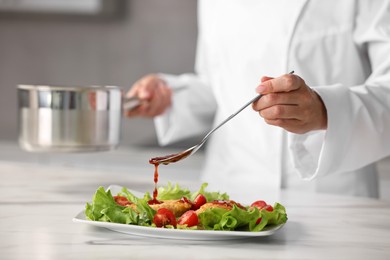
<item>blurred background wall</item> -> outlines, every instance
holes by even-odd
[[[196,19],[197,0],[101,0],[106,2],[115,2],[119,8],[113,15],[105,16],[72,15],[54,14],[49,12],[36,14],[19,12],[8,12],[0,9],[0,142],[16,143],[18,135],[17,122],[17,103],[16,88],[18,84],[86,85],[118,85],[128,89],[139,78],[147,73],[160,72],[177,74],[193,71],[197,32]],[[150,119],[123,119],[122,146],[157,146],[153,123]],[[390,157],[379,162],[378,167],[380,173],[382,198],[390,198]],[[186,147],[195,144],[194,139],[174,146]],[[64,2],[96,1],[100,0],[57,0]],[[4,2],[13,3],[20,1],[10,0]],[[28,0],[32,2],[41,0]]]
[[[174,73],[192,72],[196,45],[196,1],[192,0],[119,0],[121,10],[117,14],[107,17],[89,17],[81,15],[28,14],[0,12],[0,140],[17,140],[17,106],[16,85],[21,84],[84,85],[119,85],[127,89],[140,77],[147,73],[157,72]],[[123,120],[122,144],[148,145],[157,145],[152,121],[144,119]]]

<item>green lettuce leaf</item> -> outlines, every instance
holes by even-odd
[[[101,220],[105,221],[105,215],[104,211],[110,207],[113,212],[117,212],[115,211],[121,212],[121,211],[123,207],[119,206],[114,200],[110,191],[109,190],[106,192],[103,187],[99,187],[95,193],[93,197],[92,202],[91,204],[87,203],[85,211],[86,217],[92,220],[101,221]]]
[[[158,188],[158,194],[157,199],[160,200],[169,200],[182,199],[180,198],[185,197],[189,198],[191,194],[191,193],[188,189],[184,188],[181,188],[178,184],[172,185],[169,181],[167,186],[162,186]]]
[[[190,199],[193,200],[195,199],[198,194],[203,194],[206,198],[208,202],[210,202],[214,200],[229,200],[229,196],[225,193],[221,194],[220,192],[210,192],[206,191],[206,187],[208,186],[208,183],[203,183],[198,191],[191,193]]]
[[[121,195],[127,198],[136,205],[136,210],[131,209],[133,208],[121,206],[116,203],[112,195],[110,190],[105,191],[103,187],[99,187],[96,192],[92,199],[92,203],[86,203],[85,214],[88,219],[96,221],[111,222],[125,224],[146,225],[150,225],[152,221],[155,211],[148,205],[147,200],[138,198],[129,192],[125,189],[122,190]]]
[[[130,192],[129,192],[127,188],[123,187],[119,193],[116,195],[126,197],[128,201],[129,201],[133,203],[137,203],[139,199],[139,198],[134,195]]]
[[[210,208],[206,210],[198,215],[200,223],[205,229],[210,230],[225,230],[229,231],[234,230],[240,230],[251,231],[255,232],[260,231],[268,225],[277,225],[285,223],[287,220],[287,216],[284,208],[280,203],[275,203],[274,209],[271,213],[264,209],[262,211],[255,207],[246,209],[242,209],[234,205],[232,210],[229,210],[221,208]]]
[[[210,208],[206,210],[198,215],[199,220],[203,227],[208,230],[224,230],[228,231],[231,230],[235,230],[239,228],[243,228],[249,225],[250,222],[256,222],[260,215],[258,210],[249,211],[240,208],[234,205],[232,210],[228,210],[223,208]]]
[[[203,194],[206,198],[208,202],[215,200],[228,200],[229,196],[225,193],[221,194],[220,192],[212,192],[206,191],[207,183],[203,183],[198,191],[194,192],[190,192],[187,188],[183,188],[178,184],[173,185],[169,182],[168,181],[168,185],[159,187],[158,190],[158,195],[157,199],[160,200],[171,200],[180,199],[183,197],[185,197],[193,201],[198,194]]]
[[[155,214],[156,214],[156,211],[149,206],[148,201],[150,199],[146,198],[148,199],[142,199],[138,200],[137,206],[138,218],[139,216],[137,223],[139,225],[149,225],[151,224]]]
[[[278,203],[275,203],[273,207],[273,211],[271,212],[264,210],[262,210],[263,214],[263,216],[266,216],[268,225],[277,225],[285,223],[287,220],[287,216],[286,211],[284,206]]]

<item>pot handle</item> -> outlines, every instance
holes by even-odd
[[[125,97],[123,101],[123,109],[127,111],[133,109],[141,104],[141,100],[136,96],[132,96],[134,97],[128,97],[130,98]]]

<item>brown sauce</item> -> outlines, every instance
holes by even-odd
[[[161,204],[162,202],[157,200],[158,192],[157,186],[159,174],[158,169],[159,163],[152,162],[152,158],[149,162],[155,166],[154,177],[154,183],[155,185],[153,193],[153,199],[148,201],[149,206],[150,205],[157,204]]]
[[[225,200],[215,200],[210,203],[217,205],[221,205],[230,206],[231,204],[231,203]]]
[[[186,203],[190,204],[192,206],[195,204],[188,199],[189,198],[183,197],[179,200],[179,202]]]
[[[157,200],[158,192],[157,186],[158,180],[159,175],[158,168],[160,164],[168,165],[170,163],[176,162],[184,158],[185,158],[191,154],[191,150],[187,150],[185,151],[180,153],[167,155],[166,156],[150,158],[149,163],[154,165],[155,166],[154,177],[154,181],[155,185],[153,193],[153,199],[148,201],[148,204],[152,205],[155,204],[161,204],[162,202]]]
[[[186,151],[174,154],[172,154],[160,157],[155,157],[150,159],[149,162],[150,163],[155,165],[160,163],[166,165],[170,164],[168,163],[173,163],[181,160],[185,158],[191,154],[192,150],[186,150]],[[172,159],[169,159],[170,158]]]

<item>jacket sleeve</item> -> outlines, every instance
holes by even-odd
[[[207,54],[206,44],[204,43],[201,29],[199,29],[198,36],[195,70],[195,74],[186,74],[175,76],[176,75],[159,74],[167,83],[172,88],[174,93],[171,108],[164,114],[155,118],[156,134],[160,145],[165,145],[196,136],[202,135],[211,129],[216,108],[216,102],[212,91],[209,86]]]
[[[371,73],[363,85],[351,86],[338,85],[316,87],[315,91],[321,96],[327,109],[328,117],[328,129],[324,131],[312,132],[302,135],[288,133],[289,151],[295,167],[303,179],[311,179],[318,175],[356,170],[390,155],[390,5],[389,1],[361,1],[358,7],[354,37],[355,44],[364,52],[366,52],[371,68]]]
[[[194,74],[184,74],[178,76],[163,74],[161,76],[171,88],[180,87],[178,91],[173,90],[174,93],[171,107],[162,115],[159,116],[154,119],[158,141],[160,145],[166,145],[192,137],[201,135],[209,130],[212,124],[216,105],[212,94],[204,83]]]

